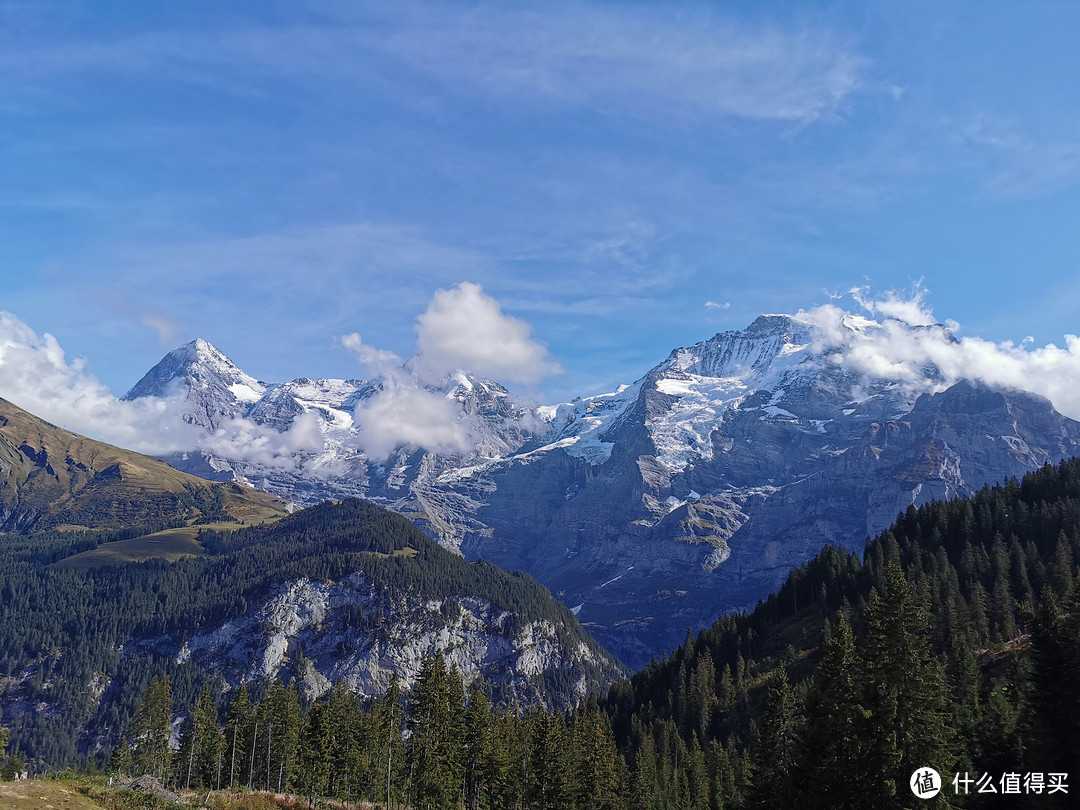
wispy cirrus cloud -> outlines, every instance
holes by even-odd
[[[338,19],[329,22],[311,15],[275,26],[253,25],[184,32],[145,31],[106,42],[43,42],[9,49],[0,67],[26,89],[39,89],[58,77],[105,73],[213,88],[226,93],[257,97],[262,80],[357,82],[394,91],[379,63],[395,59],[437,82],[503,99],[585,106],[605,112],[641,116],[677,110],[755,120],[805,124],[839,112],[851,95],[866,88],[867,59],[847,42],[826,30],[809,27],[749,26],[703,10],[693,15],[660,6],[553,4],[471,8],[429,3],[400,3],[377,10],[337,7]]]
[[[747,119],[807,123],[839,111],[847,98],[864,87],[867,60],[845,42],[822,30],[741,26],[710,13],[691,15],[660,6],[546,4],[543,8],[489,7],[482,13],[455,13],[426,6],[413,5],[384,47],[426,74],[510,99],[523,94],[552,103],[586,106],[606,112],[650,115],[672,109]]]
[[[983,185],[986,190],[997,196],[1015,198],[1029,198],[1056,191],[1080,181],[1080,139],[1049,139],[1032,137],[1026,134],[1010,119],[980,113],[961,126],[961,137],[965,142],[988,152],[989,177]]]

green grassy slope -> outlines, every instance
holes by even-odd
[[[47,423],[7,401],[0,398],[0,531],[25,533],[59,528],[70,530],[125,527],[148,524],[201,522],[232,519],[253,522],[284,513],[285,503],[269,495],[235,485],[211,483],[179,471],[154,458],[98,442]]]

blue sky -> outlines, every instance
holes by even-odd
[[[852,287],[905,290],[921,279],[937,318],[959,321],[962,335],[1043,345],[1080,331],[1080,94],[1079,3],[697,3],[17,2],[0,2],[0,306],[64,348],[118,394],[136,381],[168,348],[204,336],[261,379],[364,376],[367,372],[339,341],[347,333],[405,358],[414,351],[417,319],[438,291],[471,281],[527,325],[562,370],[526,388],[545,402],[598,392],[632,380],[677,347],[748,325],[758,314],[811,308]]]

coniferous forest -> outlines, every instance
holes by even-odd
[[[102,743],[99,764],[127,774],[149,773],[181,789],[248,788],[344,802],[422,808],[710,808],[1073,807],[1080,750],[1080,577],[1080,459],[981,491],[971,498],[910,509],[858,555],[829,547],[791,573],[783,587],[753,611],[723,618],[644,670],[564,714],[499,700],[484,683],[467,684],[439,655],[426,661],[415,685],[364,703],[339,683],[324,698],[305,704],[294,684],[273,680],[235,688],[147,665],[132,681],[128,705],[112,708],[113,737]],[[9,562],[3,576],[5,656],[14,662],[19,646],[46,644],[45,628],[18,628],[9,610],[26,587]],[[913,773],[930,766],[942,774],[943,790],[932,800],[916,801],[908,784]],[[25,760],[37,738],[15,724],[8,754]],[[224,535],[209,539],[208,548],[240,542]],[[195,601],[187,610],[234,609]],[[178,720],[179,747],[169,744]]]

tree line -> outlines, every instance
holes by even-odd
[[[125,775],[146,773],[184,789],[246,789],[299,794],[311,801],[329,797],[353,806],[362,801],[403,808],[558,808],[562,810],[619,809],[626,773],[607,718],[594,698],[570,714],[493,705],[481,687],[467,692],[460,674],[438,654],[425,660],[413,689],[403,690],[395,680],[381,698],[365,703],[339,681],[326,696],[302,710],[296,687],[272,680],[257,700],[244,685],[235,690],[220,722],[211,688],[207,686],[181,724],[179,748],[169,748],[173,711],[169,678],[154,678],[142,697],[130,728],[113,751],[109,768]]]

